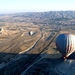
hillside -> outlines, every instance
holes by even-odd
[[[61,55],[57,50],[55,44],[55,40],[57,36],[58,35],[64,33],[70,33],[75,35],[75,11],[52,11],[48,12],[33,12],[23,13],[7,14],[0,14],[0,75],[11,75],[9,74],[15,75],[15,73],[19,72],[22,68],[28,64],[38,55],[40,51],[44,50],[47,52],[42,52],[38,58],[41,59],[41,57],[43,61],[41,63],[41,60],[29,69],[32,70],[27,72],[30,73],[26,75],[28,75],[33,72],[38,73],[36,74],[41,75],[42,72],[44,75],[51,72],[52,74],[53,75],[54,75],[54,65],[60,61],[57,62],[57,60],[62,59],[61,56]],[[37,65],[42,65],[40,64],[44,65],[44,64],[49,66],[39,66]],[[52,43],[51,42],[51,41],[54,37],[56,37],[55,38]],[[31,34],[29,33],[32,32]],[[51,69],[50,67],[51,64]],[[49,44],[50,42],[51,44]],[[73,58],[75,58],[74,56]],[[48,58],[48,62],[47,60]],[[55,60],[56,62],[54,62]]]
[[[30,23],[28,22],[36,24],[51,25],[55,24],[58,25],[74,25],[75,23],[75,11],[52,11],[48,12],[35,12],[21,13],[10,14],[2,15],[4,14],[0,15],[0,22],[27,22]]]

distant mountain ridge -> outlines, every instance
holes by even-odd
[[[42,17],[54,19],[57,18],[75,18],[75,11],[51,11],[49,12],[35,12],[23,13],[14,14],[14,17],[25,17],[30,18],[34,16],[36,18],[40,18],[38,17],[44,18]]]
[[[13,17],[18,17],[27,19],[23,21],[25,21],[29,22],[27,21],[32,22],[36,24],[40,24],[43,23],[44,24],[48,24],[46,23],[52,24],[53,21],[56,21],[54,22],[59,21],[66,21],[70,20],[75,19],[75,11],[52,11],[48,12],[36,12],[22,13],[14,14]]]
[[[75,11],[51,11],[47,12],[26,12],[20,13],[10,14],[0,15],[1,17],[4,16],[9,16],[7,17],[0,18],[0,23],[1,21],[4,22],[27,22],[37,24],[47,24],[45,25],[56,24],[56,25],[63,24],[61,25],[65,24],[63,25],[67,24],[71,25],[72,23],[74,26],[75,22]]]

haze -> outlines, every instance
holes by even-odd
[[[10,13],[23,12],[39,12],[50,11],[54,11],[67,10],[75,10],[74,6],[75,8],[75,0],[0,0],[0,13]]]

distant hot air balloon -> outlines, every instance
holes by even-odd
[[[60,34],[56,39],[56,44],[57,50],[61,53],[64,58],[66,58],[70,55],[75,51],[75,36],[72,34]]]

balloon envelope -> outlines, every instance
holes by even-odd
[[[75,50],[75,36],[71,34],[60,34],[56,39],[56,46],[58,51],[65,57],[67,57],[72,54]]]

